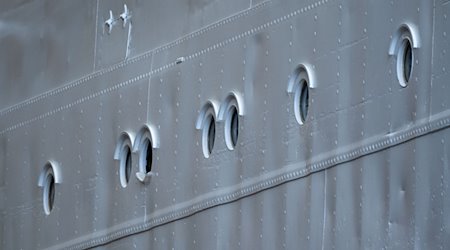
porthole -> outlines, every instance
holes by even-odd
[[[121,155],[120,162],[119,174],[122,187],[126,187],[128,184],[130,178],[132,167],[132,161],[131,150],[129,146],[125,145],[123,148]]]
[[[129,183],[132,172],[132,151],[133,153],[131,139],[132,138],[129,133],[123,132],[119,138],[115,151],[114,155],[114,159],[119,161],[119,178],[121,186],[125,188]]]
[[[56,184],[59,183],[57,174],[57,166],[53,163],[49,161],[44,166],[39,177],[39,186],[42,187],[42,195],[43,209],[46,215],[50,214],[54,207],[56,192]]]
[[[400,27],[392,37],[391,44],[389,48],[389,55],[393,56],[396,60],[396,70],[397,76],[399,83],[402,87],[406,87],[410,81],[414,70],[414,63],[415,57],[414,53],[415,49],[420,47],[420,41],[417,29],[414,25],[410,24],[404,24],[400,26]]]
[[[288,93],[292,93],[294,98],[294,105],[293,109],[297,121],[300,125],[304,124],[307,120],[310,106],[310,91],[313,87],[313,79],[309,72],[311,71],[306,65],[300,64],[295,70],[293,74],[291,75],[288,86]]]
[[[209,101],[201,108],[196,124],[196,129],[201,130],[201,141],[203,154],[205,158],[209,158],[213,151],[215,143],[216,131],[216,120],[217,110],[216,106],[218,106],[215,101]]]
[[[141,182],[145,182],[151,178],[148,178],[154,175],[153,170],[154,149],[159,148],[159,140],[157,134],[157,130],[150,125],[144,125],[140,130],[137,135],[134,144],[133,148],[133,152],[139,152],[139,168],[136,174],[137,179]]]
[[[215,134],[216,130],[215,125],[215,120],[213,116],[211,115],[206,116],[205,125],[203,128],[202,136],[203,152],[205,157],[209,159],[210,154],[211,154],[214,147],[215,139]]]
[[[239,138],[240,126],[240,117],[244,115],[244,111],[243,100],[240,94],[236,92],[230,92],[224,100],[221,105],[219,111],[218,117],[218,121],[224,121],[224,136],[227,148],[232,151],[236,146],[238,142]]]

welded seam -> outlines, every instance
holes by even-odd
[[[95,71],[96,67],[97,49],[97,43],[98,25],[98,20],[99,4],[99,0],[96,0],[96,13],[95,30],[94,48],[93,63],[93,71]],[[0,114],[0,116],[3,116],[3,111],[1,111]]]
[[[126,47],[125,60],[128,60],[129,57],[131,52],[131,46],[132,34],[131,36],[132,30],[132,26],[133,28],[132,24],[134,23],[130,22],[128,26],[127,41]]]
[[[228,23],[233,22],[241,18],[249,15],[264,7],[272,1],[268,0],[254,6],[253,8],[247,9],[234,15],[211,24],[203,28],[181,37],[174,41],[138,55],[122,62],[113,65],[107,68],[96,71],[79,79],[67,83],[55,89],[53,89],[6,108],[0,111],[0,117],[45,99],[52,96],[66,91],[91,80],[98,77],[129,65],[143,60],[154,54],[160,53],[174,47],[214,29],[216,29]],[[93,53],[96,54],[96,49]],[[97,36],[97,31],[95,35]]]
[[[432,29],[431,44],[432,42],[431,51],[431,61],[430,65],[431,69],[430,80],[430,85],[429,100],[431,104],[435,103],[432,97],[433,81],[435,77],[433,74],[434,70],[434,66],[435,40],[435,25],[436,13],[435,15],[436,9],[436,0],[434,0],[433,3],[433,14]],[[428,110],[429,114],[433,113],[432,112],[432,107],[433,105],[429,105]]]
[[[52,249],[68,248],[69,249],[84,249],[106,244],[119,239],[149,230],[155,227],[181,219],[202,211],[209,208],[224,204],[229,203],[288,182],[306,177],[312,174],[362,157],[371,154],[387,149],[428,134],[450,127],[450,109],[428,118],[421,120],[415,125],[387,135],[375,136],[366,140],[364,144],[357,143],[338,149],[339,153],[334,153],[335,151],[315,156],[312,160],[310,166],[303,162],[299,162],[265,174],[247,180],[234,186],[228,187],[205,194],[188,201],[164,208],[147,215],[147,220],[141,224],[142,218],[138,218],[133,221],[128,221],[122,224],[114,226],[118,230],[108,229],[52,247]],[[129,227],[128,225],[136,225]]]
[[[93,99],[124,87],[137,82],[143,79],[162,72],[177,65],[176,62],[172,62],[146,73],[141,74],[133,78],[128,79],[128,80],[90,94],[68,104],[59,107],[36,116],[28,120],[23,121],[10,126],[0,131],[0,136],[6,133],[30,124],[48,117]],[[254,34],[285,21],[295,16],[312,10],[332,0],[322,0],[315,3],[299,9],[288,14],[270,21],[251,29],[212,45],[189,55],[185,57],[185,61],[192,60],[198,57],[216,50]],[[63,89],[64,91],[70,87],[66,86]],[[136,59],[130,59],[131,61]],[[93,78],[92,76],[89,80]]]
[[[326,208],[327,206],[327,179],[328,181],[327,174],[327,170],[325,170],[324,177],[324,199],[323,214],[323,218],[322,235],[322,250],[324,250],[325,246],[325,234],[327,214]]]
[[[150,108],[151,92],[150,94],[151,88],[151,78],[148,79],[148,84],[147,101],[146,119],[146,121],[149,125],[150,121]],[[153,71],[154,63],[154,57],[151,58],[150,67],[150,71]]]

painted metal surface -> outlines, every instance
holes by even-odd
[[[217,0],[171,1],[97,1],[84,2],[66,1],[13,1],[0,4],[0,240],[2,249],[80,249],[94,247],[109,249],[283,249],[446,249],[450,247],[450,186],[449,149],[450,104],[449,100],[450,2],[442,0],[426,1],[360,1],[356,0],[260,1]],[[238,111],[238,138],[235,146],[228,136],[230,106]],[[303,103],[301,79],[307,79],[309,102]],[[407,63],[406,41],[410,42],[412,63]],[[215,129],[214,144],[209,138],[212,123]],[[151,171],[146,174],[145,161],[152,161]],[[152,150],[151,159],[144,148]],[[411,75],[402,71],[409,67]],[[307,115],[301,113],[308,106]]]

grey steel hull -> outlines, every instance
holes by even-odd
[[[450,2],[442,0],[361,1],[357,0],[283,1],[217,1],[45,1],[10,1],[0,5],[0,249],[80,249],[96,247],[110,249],[450,249],[450,80]],[[237,120],[231,120],[234,107]]]

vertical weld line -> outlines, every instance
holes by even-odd
[[[149,115],[150,111],[149,112],[150,108],[150,88],[151,82],[151,78],[150,76],[148,80],[147,91],[147,104],[146,117],[146,121],[149,125],[150,121],[150,113]]]
[[[95,28],[95,32],[94,37],[95,35],[94,42],[94,51],[93,70],[95,73],[96,63],[97,45],[98,27],[98,20],[99,4],[99,0],[96,0],[96,15]]]
[[[148,85],[147,105],[147,115],[146,120],[149,125],[150,113],[150,95],[151,79],[153,74],[149,74]],[[154,55],[155,54],[151,53],[150,67],[150,71],[148,72],[153,72]]]
[[[428,116],[431,116],[432,112],[432,108],[433,102],[432,97],[433,79],[434,79],[433,75],[434,67],[434,63],[435,43],[435,33],[436,5],[436,0],[434,0],[433,3],[433,12],[432,31],[432,35],[431,40],[432,38],[431,53],[431,66],[430,83],[429,102],[428,112]]]
[[[327,203],[326,204],[327,198],[327,174],[328,170],[326,168],[325,170],[324,179],[325,177],[324,184],[324,195],[323,216],[323,220],[322,237],[322,250],[324,250],[325,236],[326,219]]]
[[[151,78],[151,74],[148,79],[147,92],[147,102],[146,119],[146,123],[150,126],[150,119],[149,115],[150,103],[150,92]],[[143,223],[144,225],[147,221],[147,207],[148,199],[144,199],[144,218]],[[153,57],[153,52],[151,55],[150,72],[152,71]],[[147,197],[148,189],[148,185],[145,185],[144,192],[146,197]],[[140,165],[139,167],[140,161],[140,155],[138,157],[138,171],[140,171]],[[139,152],[139,154],[141,154],[144,152]],[[153,151],[152,153],[152,159],[153,157]]]
[[[127,60],[129,58],[130,54],[131,38],[132,22],[130,21],[128,30],[128,34],[126,47],[126,51],[125,60]]]

